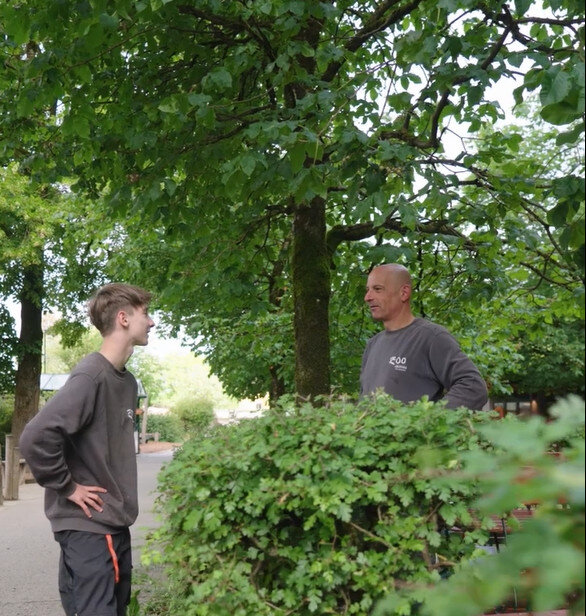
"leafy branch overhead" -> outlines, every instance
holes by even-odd
[[[371,264],[393,259],[410,265],[421,289],[435,287],[431,298],[419,301],[421,312],[446,320],[478,308],[471,299],[512,306],[508,323],[532,321],[508,293],[550,310],[553,318],[583,318],[584,248],[583,118],[584,110],[584,7],[573,0],[539,2],[490,0],[304,2],[300,0],[100,2],[89,5],[28,1],[0,6],[6,37],[2,46],[0,148],[4,160],[16,159],[42,181],[69,180],[76,191],[106,198],[100,208],[107,223],[122,222],[124,240],[107,264],[113,277],[126,277],[154,289],[174,328],[184,327],[236,393],[299,391],[304,395],[327,393],[332,385],[347,389],[355,381],[359,350],[369,329],[360,313],[360,288]],[[521,115],[513,126],[503,125],[509,90]],[[258,332],[262,355],[250,358],[250,328]],[[242,364],[251,365],[250,373],[241,377]],[[226,357],[225,345],[233,350],[233,361]],[[465,316],[455,329],[466,330]]]

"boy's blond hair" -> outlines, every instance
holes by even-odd
[[[151,293],[137,286],[121,283],[111,283],[103,286],[97,290],[91,298],[88,304],[88,310],[91,322],[98,329],[102,336],[108,335],[113,330],[117,313],[121,310],[130,308],[131,310],[137,308],[148,307],[152,297]]]

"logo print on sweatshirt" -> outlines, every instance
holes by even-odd
[[[134,420],[134,411],[131,409],[127,409],[126,412],[127,415],[130,420]]]
[[[403,371],[403,372],[407,370],[407,358],[399,356],[391,356],[389,362],[392,367],[393,365],[395,370],[399,371]]]

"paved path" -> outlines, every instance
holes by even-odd
[[[57,586],[57,577],[59,552],[58,544],[54,541],[49,524],[43,513],[43,489],[36,484],[20,485],[18,501],[4,501],[4,505],[0,507],[0,616],[65,616],[61,607]],[[156,486],[156,479],[161,466],[172,458],[171,450],[158,453],[142,453],[137,456],[138,471],[139,504],[140,510],[139,517],[131,529],[135,564],[139,562],[141,548],[144,544],[146,532],[158,524],[152,510]]]

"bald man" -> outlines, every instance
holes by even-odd
[[[368,277],[365,298],[374,320],[382,322],[384,329],[369,340],[363,355],[360,380],[362,396],[382,390],[396,399],[406,403],[418,400],[425,395],[433,402],[445,398],[447,408],[465,407],[474,410],[481,410],[487,401],[487,386],[473,362],[462,352],[456,339],[443,327],[427,320],[413,316],[410,303],[412,289],[411,276],[404,266],[397,264],[386,264],[374,268]]]

